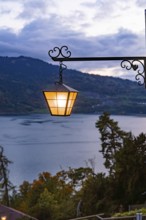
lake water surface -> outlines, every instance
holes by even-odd
[[[47,115],[12,116],[0,116],[0,145],[4,147],[4,154],[14,163],[9,166],[10,170],[10,180],[15,185],[20,185],[25,179],[31,182],[38,177],[38,174],[44,171],[47,171],[53,174],[62,169],[68,169],[68,167],[76,168],[81,166],[85,166],[89,159],[94,158],[95,164],[96,172],[101,172],[105,170],[101,153],[99,152],[100,148],[100,143],[98,130],[95,127],[95,123],[98,119],[100,115],[73,115],[69,117],[51,117],[49,114]],[[146,133],[146,117],[126,116],[111,116],[114,120],[118,121],[121,128],[126,131],[132,131],[136,135],[142,132]]]

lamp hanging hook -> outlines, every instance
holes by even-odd
[[[59,84],[63,84],[63,75],[62,74],[65,69],[67,69],[67,66],[64,64],[63,63],[61,60],[59,67]]]

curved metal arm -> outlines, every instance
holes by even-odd
[[[62,46],[61,48],[57,47],[54,47],[54,49],[49,51],[48,53],[52,60],[55,61],[59,61],[61,64],[63,61],[110,61],[121,60],[121,66],[122,68],[126,68],[126,70],[130,70],[132,69],[135,71],[137,71],[135,78],[138,82],[138,85],[145,85],[145,89],[146,87],[146,57],[144,56],[136,56],[126,57],[128,56],[120,57],[71,57],[71,52],[69,51],[67,46]],[[60,67],[60,70],[62,67],[62,63]],[[141,65],[142,69],[141,71],[140,67]],[[62,81],[61,78],[60,76],[60,81]]]

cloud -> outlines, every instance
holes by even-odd
[[[48,55],[48,50],[52,49],[56,46],[60,47],[64,45],[67,45],[72,54],[73,57],[87,56],[92,57],[97,56],[101,57],[108,56],[137,56],[144,55],[144,36],[135,34],[125,29],[121,29],[115,34],[98,36],[94,37],[85,37],[83,33],[80,33],[72,30],[67,26],[61,23],[60,24],[59,16],[53,14],[50,18],[46,19],[42,19],[36,20],[25,26],[19,35],[12,33],[10,29],[0,31],[0,45],[1,49],[0,54],[2,56],[18,56],[22,55],[35,57],[44,60],[48,62],[52,62]],[[119,62],[73,62],[68,64],[68,68],[78,69],[82,70],[86,72],[93,70],[93,72],[101,73],[101,69],[106,67],[110,68],[119,66]],[[100,69],[100,71],[97,70]]]
[[[146,7],[146,3],[145,0],[136,0],[136,2],[137,6],[142,7]]]
[[[47,7],[51,4],[53,4],[53,1],[49,0],[51,1],[47,2],[44,0],[38,1],[40,0],[34,0],[36,1],[32,0],[31,1],[29,0],[25,0],[23,4],[23,9],[21,13],[19,14],[18,18],[21,18],[31,20],[33,19],[34,21],[37,17],[41,17],[44,16],[47,12]]]
[[[56,46],[60,47],[66,44],[72,53],[72,57],[79,56],[99,57],[104,56],[140,56],[145,54],[145,40],[144,33],[135,27],[135,29],[131,30],[131,24],[123,27],[122,23],[130,21],[135,22],[132,16],[128,20],[127,18],[127,11],[129,7],[123,12],[127,20],[126,21],[122,20],[118,20],[121,16],[120,6],[124,9],[127,1],[118,2],[105,0],[88,1],[79,0],[80,6],[72,10],[67,8],[60,12],[56,10],[61,10],[63,6],[59,6],[69,1],[64,0],[60,4],[55,0],[46,1],[32,0],[24,0],[22,5],[21,12],[16,16],[19,21],[23,20],[23,24],[17,34],[12,29],[7,27],[4,28],[0,27],[0,56],[18,56],[23,55],[41,59],[45,61],[54,63],[48,55],[48,50],[52,49]],[[108,67],[110,74],[116,75],[116,70],[122,77],[123,72],[119,70],[120,62],[71,62],[67,64],[69,68],[82,70],[86,72],[95,72],[104,74],[106,68]],[[14,3],[20,3],[19,0]],[[95,30],[94,34],[90,33]],[[139,4],[143,4],[141,0]],[[72,7],[74,2],[72,2]]]

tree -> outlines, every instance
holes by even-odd
[[[100,152],[102,152],[103,157],[105,160],[104,164],[107,169],[109,169],[109,173],[111,174],[116,171],[114,169],[115,163],[115,155],[123,146],[123,145],[125,138],[128,138],[130,134],[129,132],[126,132],[120,129],[118,125],[118,122],[116,122],[112,119],[110,117],[108,113],[103,113],[103,115],[101,115],[95,125],[99,130],[101,136],[100,141],[101,139],[101,148],[102,148]]]
[[[116,195],[117,198],[121,198],[121,202],[123,200],[122,199],[126,198],[127,202],[132,204],[137,203],[143,203],[145,199],[142,195],[142,194],[146,189],[146,135],[142,133],[136,137],[132,136],[125,140],[123,148],[115,155],[116,164],[115,169],[116,170],[115,177],[115,183],[120,186],[117,194]]]
[[[64,177],[62,172],[58,172],[57,174],[53,176],[48,172],[43,172],[39,174],[38,178],[31,183],[31,184],[25,181],[23,183],[19,188],[19,193],[17,193],[13,199],[13,203],[15,207],[19,210],[29,214],[39,219],[45,220],[50,219],[48,220],[54,219],[58,220],[67,219],[74,217],[75,209],[74,201],[73,198],[73,194],[74,190],[71,184],[65,181]]]
[[[125,208],[130,204],[137,204],[145,201],[141,194],[146,190],[146,134],[142,133],[136,137],[130,132],[126,132],[120,129],[117,122],[110,118],[109,113],[105,113],[99,117],[99,121],[96,122],[96,127],[98,128],[101,135],[101,151],[105,160],[105,167],[109,169],[109,180],[110,180],[109,184],[111,195],[112,201],[115,201],[115,204],[123,204]]]
[[[9,191],[13,189],[13,186],[9,179],[9,173],[8,166],[11,162],[12,163],[4,154],[4,150],[2,146],[0,146],[0,185],[2,196],[2,202],[8,206],[10,205],[9,196]]]
[[[86,180],[82,188],[80,193],[82,201],[82,205],[81,209],[82,215],[91,215],[103,212],[105,212],[107,213],[109,209],[111,204],[111,200],[110,198],[111,194],[109,192],[110,189],[109,184],[108,177],[104,176],[106,175],[102,173],[100,173],[93,176],[89,176]]]
[[[64,179],[66,183],[68,183],[74,190],[75,191],[82,187],[85,180],[88,179],[89,176],[93,176],[94,174],[93,170],[91,169],[93,168],[85,167],[74,168],[68,167],[70,168],[66,171],[62,170],[60,173],[61,175],[60,177]]]

